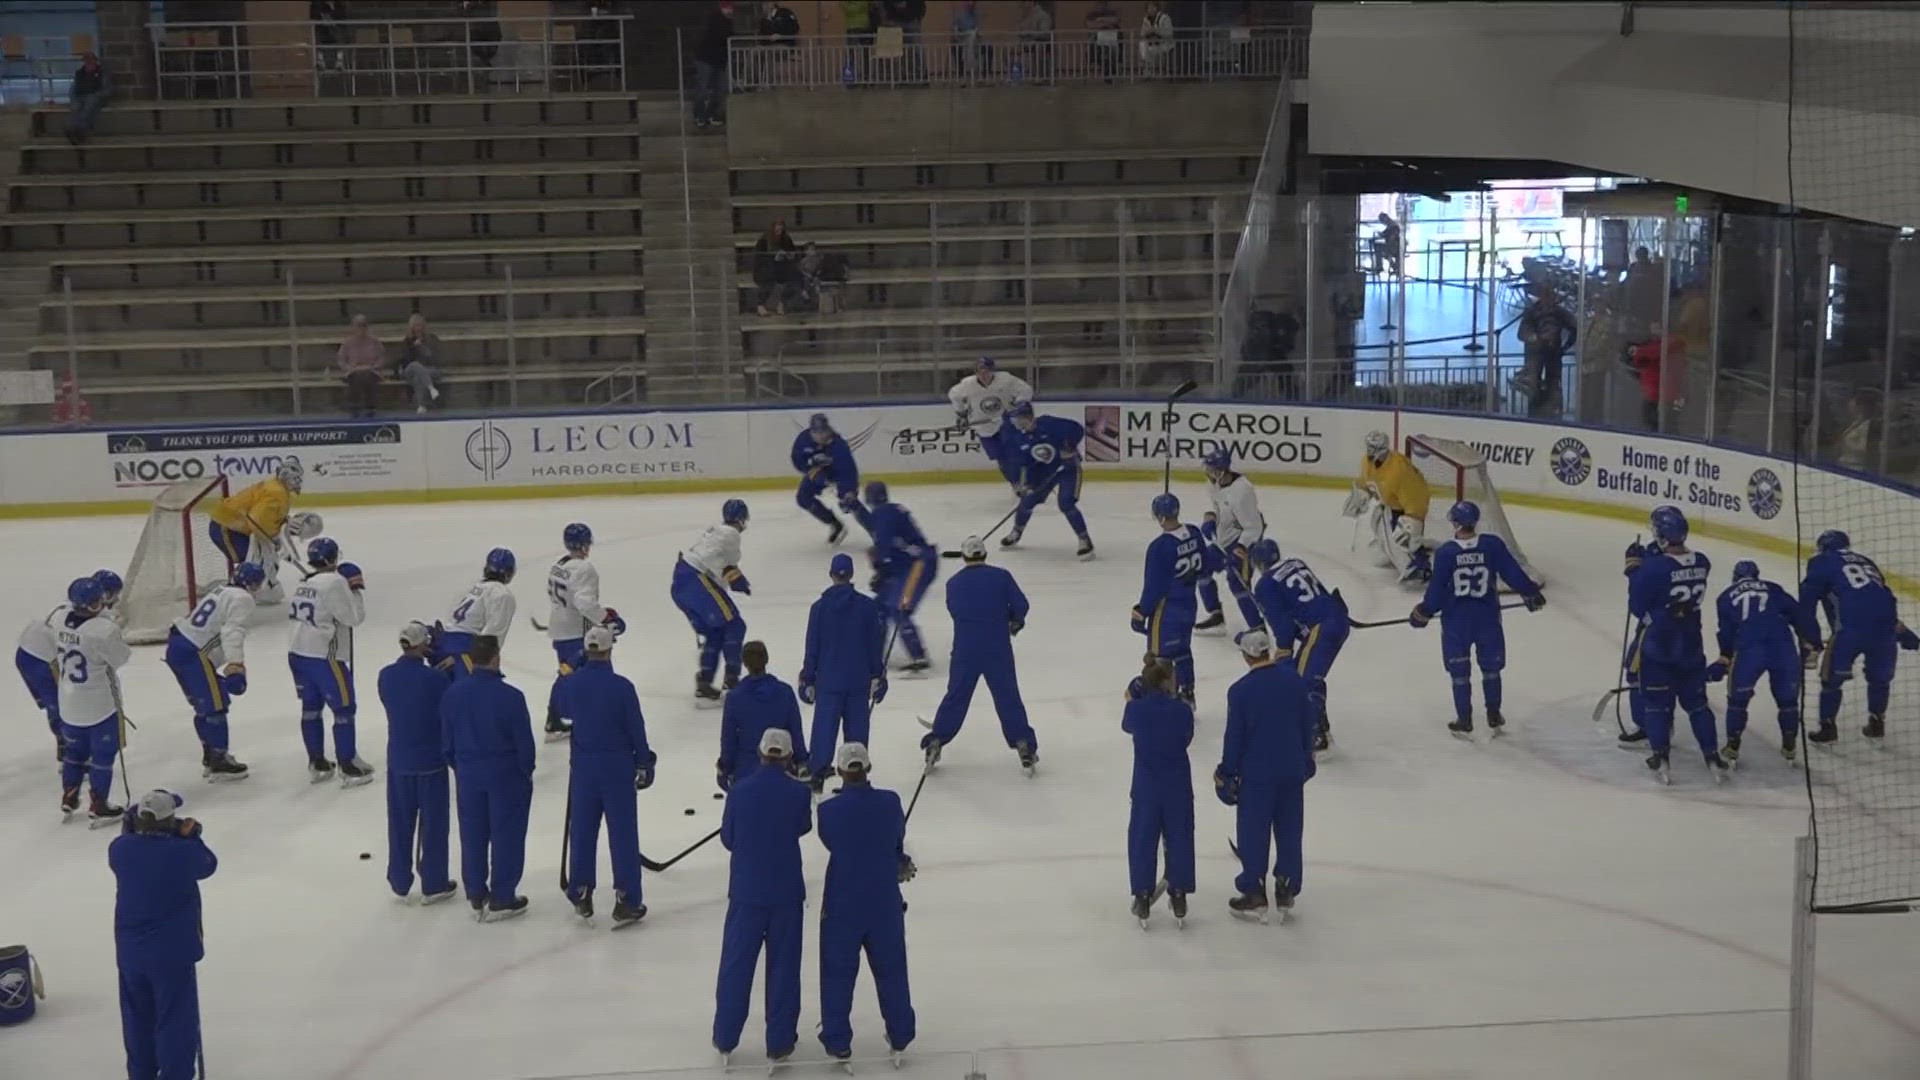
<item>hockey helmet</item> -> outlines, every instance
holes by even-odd
[[[563,545],[569,553],[585,553],[593,543],[593,533],[588,525],[576,522],[568,524],[563,531]]]
[[[726,500],[723,504],[722,513],[723,523],[742,528],[746,526],[749,520],[749,513],[747,505],[743,499],[734,498]]]
[[[1741,560],[1735,564],[1732,570],[1732,580],[1736,581],[1758,579],[1760,575],[1758,564],[1751,560]]]
[[[1281,551],[1276,541],[1270,538],[1263,538],[1249,546],[1248,557],[1254,566],[1264,569],[1278,564],[1281,560]]]
[[[1463,500],[1452,505],[1447,514],[1448,521],[1457,527],[1471,529],[1476,528],[1481,518],[1480,508],[1473,501]]]
[[[1684,543],[1689,533],[1689,525],[1685,516],[1678,508],[1670,505],[1662,505],[1654,509],[1650,515],[1650,527],[1656,539],[1662,544],[1677,544]]]
[[[67,600],[76,611],[91,612],[99,609],[104,604],[104,593],[96,579],[90,576],[74,579],[70,584],[67,591]]]
[[[1155,520],[1160,521],[1172,520],[1177,521],[1180,515],[1180,503],[1177,497],[1168,492],[1153,497],[1150,507],[1151,514]]]
[[[322,569],[331,567],[338,562],[340,555],[339,547],[336,541],[327,537],[319,537],[309,543],[307,549],[307,558],[309,565]]]
[[[230,576],[231,583],[250,592],[264,584],[266,577],[263,567],[258,564],[250,562],[243,562],[235,566]]]
[[[1822,553],[1827,553],[1849,549],[1851,545],[1849,535],[1841,530],[1831,529],[1822,532],[1817,538],[1816,543],[1817,550]]]
[[[485,559],[483,571],[486,578],[507,582],[512,580],[516,567],[516,560],[511,550],[504,548],[496,548],[489,551]]]

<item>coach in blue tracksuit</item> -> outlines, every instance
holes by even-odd
[[[388,881],[395,894],[405,898],[412,889],[416,850],[423,903],[434,903],[452,898],[458,886],[449,876],[450,785],[442,743],[442,703],[451,678],[430,664],[435,645],[430,627],[414,620],[400,630],[401,656],[379,672],[377,687],[388,725],[387,757]]]
[[[809,777],[806,761],[807,750],[795,689],[766,671],[769,655],[765,643],[751,640],[741,650],[747,674],[726,696],[720,728],[720,748],[716,766],[718,786],[725,792],[733,781],[754,770],[764,731],[775,729],[788,733],[793,753],[790,763],[803,779]]]
[[[1314,716],[1307,683],[1292,663],[1271,657],[1272,641],[1264,629],[1244,632],[1238,640],[1249,670],[1229,688],[1227,721],[1221,761],[1214,773],[1215,792],[1224,804],[1236,807],[1236,844],[1242,868],[1234,883],[1239,894],[1228,903],[1235,915],[1262,915],[1268,906],[1265,886],[1266,860],[1270,842],[1274,845],[1275,904],[1289,909],[1303,882],[1304,785],[1316,772],[1312,751]]]
[[[829,565],[831,585],[811,606],[807,624],[805,654],[798,681],[798,699],[814,707],[809,766],[817,792],[824,784],[838,739],[864,744],[868,741],[871,707],[886,694],[884,620],[875,600],[859,592],[853,584],[854,562],[847,554],[835,554]]]
[[[961,547],[964,565],[947,583],[947,606],[954,628],[948,688],[937,709],[932,730],[920,742],[930,759],[937,762],[941,749],[959,733],[979,680],[986,679],[1006,743],[1020,755],[1023,767],[1030,767],[1037,756],[1037,741],[1019,692],[1011,638],[1024,627],[1030,605],[1009,571],[987,564],[984,540],[969,536]]]
[[[905,506],[890,501],[887,485],[876,480],[865,487],[866,502],[873,508],[869,530],[873,538],[874,590],[884,618],[896,627],[897,636],[910,657],[904,669],[910,674],[922,673],[931,665],[913,615],[939,574],[939,554]]]
[[[719,838],[731,853],[728,896],[717,985],[712,1042],[721,1054],[731,1054],[737,1046],[748,1015],[755,970],[763,944],[766,952],[765,996],[766,1048],[770,1058],[782,1060],[794,1050],[801,1004],[801,971],[805,894],[800,839],[812,830],[811,799],[808,788],[789,774],[795,750],[787,732],[775,728],[762,734],[756,753],[760,766],[741,776],[728,793]]]
[[[1184,897],[1196,888],[1193,793],[1188,749],[1196,731],[1192,707],[1175,696],[1175,676],[1171,664],[1151,657],[1142,675],[1130,689],[1121,727],[1132,739],[1133,756],[1127,848],[1130,890],[1136,901],[1150,904],[1160,877],[1156,870],[1162,844],[1166,853],[1166,885],[1178,916],[1184,917]]]
[[[819,805],[819,837],[829,852],[822,905],[820,957],[821,1042],[829,1056],[843,1060],[851,1055],[852,1031],[850,1017],[862,950],[872,971],[888,1045],[894,1052],[903,1051],[916,1035],[916,1021],[909,988],[905,932],[905,906],[899,886],[917,873],[904,848],[906,821],[898,793],[870,784],[871,761],[865,744],[850,741],[841,745],[834,762],[844,785],[837,794]]]
[[[824,413],[815,413],[810,418],[808,428],[796,437],[791,453],[792,466],[802,476],[795,495],[797,506],[830,528],[829,543],[837,543],[846,533],[846,525],[823,504],[818,496],[830,485],[835,489],[841,510],[849,514],[871,534],[872,520],[859,498],[859,475],[850,444],[834,430]]]
[[[584,636],[584,664],[559,683],[559,711],[572,726],[569,780],[570,802],[569,900],[584,914],[591,912],[590,897],[596,882],[596,853],[601,822],[605,818],[616,896],[615,921],[623,921],[623,910],[635,920],[643,915],[640,850],[637,832],[637,792],[652,786],[656,757],[648,744],[643,717],[634,685],[612,668],[614,637],[611,627],[594,625]]]
[[[109,845],[108,862],[116,878],[114,934],[128,1080],[191,1080],[202,1044],[196,966],[204,957],[202,911],[199,883],[215,874],[219,861],[203,841],[201,825],[192,819],[176,816],[179,797],[161,789],[146,794],[125,813],[122,834]]]
[[[1796,601],[1781,585],[1762,579],[1756,562],[1742,559],[1732,568],[1733,583],[1717,597],[1717,638],[1721,657],[1707,667],[1706,678],[1710,683],[1729,677],[1723,758],[1731,762],[1739,757],[1749,709],[1761,676],[1768,676],[1782,738],[1782,753],[1790,762],[1795,756],[1799,725],[1799,696],[1804,656],[1813,652],[1795,639],[1804,623]]]
[[[525,912],[528,901],[516,891],[524,869],[526,835],[532,794],[535,748],[531,722],[523,693],[505,682],[499,669],[499,640],[490,634],[474,637],[468,655],[475,668],[470,676],[457,681],[442,698],[443,754],[457,778],[457,805],[465,893],[471,907],[482,919],[509,918]]]

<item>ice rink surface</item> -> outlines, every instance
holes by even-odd
[[[1146,484],[1091,483],[1084,498],[1100,558],[1080,564],[1056,510],[1040,510],[1021,550],[991,557],[1016,573],[1035,609],[1017,645],[1022,687],[1043,747],[1037,778],[1026,779],[1000,740],[984,686],[912,821],[909,944],[920,1036],[906,1064],[911,1075],[1009,1077],[1728,1078],[1785,1075],[1792,843],[1807,821],[1803,782],[1779,759],[1771,700],[1760,694],[1739,773],[1716,790],[1677,723],[1673,788],[1660,790],[1587,714],[1615,677],[1624,606],[1619,553],[1634,529],[1614,521],[1508,508],[1521,546],[1550,585],[1544,613],[1508,613],[1507,739],[1465,745],[1444,732],[1451,710],[1436,628],[1357,630],[1329,681],[1336,747],[1309,788],[1306,887],[1291,925],[1260,927],[1229,918],[1231,813],[1210,796],[1229,683],[1243,668],[1228,636],[1199,639],[1200,725],[1193,749],[1201,888],[1184,931],[1164,915],[1145,934],[1128,918],[1124,844],[1131,746],[1119,730],[1121,695],[1144,647],[1127,625],[1151,524]],[[646,882],[647,920],[618,935],[578,924],[556,886],[568,746],[541,746],[521,920],[477,926],[463,904],[405,907],[386,888],[383,788],[307,784],[280,621],[262,618],[248,642],[250,690],[233,709],[233,749],[254,771],[242,784],[204,785],[188,714],[156,648],[139,650],[123,678],[137,732],[127,753],[135,791],[166,785],[184,792],[222,866],[204,887],[207,958],[199,968],[209,1077],[499,1078],[716,1073],[708,1041],[727,866],[717,843]],[[630,623],[615,664],[638,684],[661,777],[640,799],[642,848],[662,860],[719,825],[713,778],[718,713],[692,708],[693,641],[666,594],[675,551],[717,518],[721,494],[325,510],[329,533],[366,572],[369,624],[357,643],[357,688],[368,697],[404,619],[444,617],[495,544],[518,553],[520,612],[544,616],[543,578],[568,520],[593,525],[604,596]],[[0,1037],[0,1075],[32,1080],[122,1075],[105,831],[60,821],[50,738],[17,684],[0,738],[0,938],[29,944],[42,961],[50,994],[35,1022]],[[1920,1076],[1920,921],[1884,916],[1821,919],[1816,1075],[1834,1080]],[[807,606],[826,585],[824,533],[780,491],[753,492],[743,567],[756,586],[743,611],[784,679],[798,672]],[[0,550],[18,578],[0,601],[9,628],[46,612],[71,576],[128,561],[138,519],[6,522]],[[1400,618],[1415,600],[1350,547],[1339,492],[1266,486],[1263,507],[1283,550],[1304,555],[1361,619]],[[944,577],[920,620],[939,663],[926,681],[897,679],[875,716],[876,782],[909,792],[919,773],[918,738],[945,685]],[[1010,503],[1002,487],[898,487],[932,538],[948,547],[997,520]],[[507,677],[544,703],[552,653],[523,618],[506,645]],[[797,1074],[821,1072],[811,923]],[[870,980],[863,974],[855,1005],[856,1055],[884,1054]],[[1758,557],[1768,577],[1794,578],[1786,561],[1704,538],[1720,589],[1735,558]],[[384,768],[384,715],[372,702],[361,713],[362,756]],[[759,1069],[761,1032],[757,999],[735,1071]],[[809,892],[816,902],[826,854],[806,841]],[[1197,521],[1204,488],[1176,487]]]

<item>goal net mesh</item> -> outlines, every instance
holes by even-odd
[[[1501,536],[1532,580],[1538,583],[1543,581],[1526,556],[1505,513],[1499,494],[1491,480],[1484,455],[1470,445],[1460,441],[1415,434],[1406,438],[1405,451],[1409,459],[1427,480],[1431,502],[1426,529],[1429,539],[1439,542],[1451,534],[1445,516],[1454,502],[1473,501],[1482,512],[1478,531]]]
[[[125,619],[124,638],[131,644],[152,644],[164,641],[173,621],[187,612],[198,598],[226,577],[226,557],[209,535],[207,511],[228,492],[225,477],[179,482],[164,489],[151,505],[147,519],[126,574],[120,606]]]

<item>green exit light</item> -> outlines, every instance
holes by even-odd
[[[1674,200],[1675,212],[1678,214],[1686,214],[1689,212],[1690,198],[1688,194],[1683,192],[1676,195]]]

